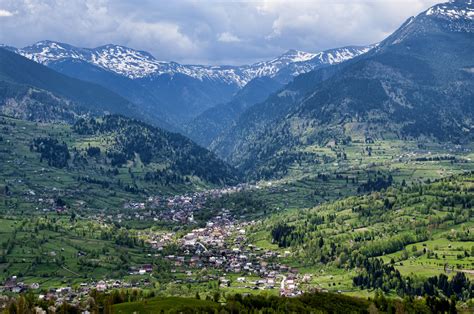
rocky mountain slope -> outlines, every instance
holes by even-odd
[[[207,147],[219,137],[232,127],[243,112],[257,103],[264,101],[267,97],[297,76],[314,70],[338,64],[351,59],[372,49],[376,45],[368,47],[348,47],[330,50],[314,54],[309,54],[294,50],[289,51],[280,57],[268,62],[261,62],[252,66],[256,69],[257,77],[252,80],[243,87],[229,102],[217,105],[205,111],[186,124],[185,131],[187,135],[200,144]]]

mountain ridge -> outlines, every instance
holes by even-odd
[[[45,40],[20,49],[12,48],[18,53],[34,61],[47,65],[63,59],[79,59],[132,79],[140,79],[157,76],[164,74],[183,74],[201,80],[207,79],[214,80],[219,79],[228,84],[235,84],[241,87],[256,77],[265,76],[275,76],[277,72],[292,63],[298,63],[294,70],[299,74],[314,66],[322,64],[332,64],[342,62],[370,50],[375,45],[363,46],[350,46],[322,51],[317,53],[309,53],[292,49],[271,60],[258,62],[250,65],[235,66],[223,65],[186,65],[171,61],[160,61],[147,52],[113,44],[108,44],[93,48],[80,48],[64,43],[49,40]]]

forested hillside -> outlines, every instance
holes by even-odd
[[[59,195],[70,206],[84,200],[86,207],[122,207],[128,200],[141,199],[146,195],[165,194],[186,190],[191,191],[201,188],[235,183],[238,177],[232,168],[216,158],[212,153],[198,146],[183,136],[158,129],[137,121],[118,116],[106,116],[102,118],[79,119],[74,125],[35,123],[4,117],[0,119],[2,131],[0,143],[2,159],[1,171],[3,180],[9,192],[6,207],[30,211],[32,204],[37,204],[39,199],[57,199]]]
[[[474,201],[474,180],[472,172],[455,177],[442,179],[426,184],[404,184],[359,196],[345,198],[302,211],[292,211],[270,217],[252,229],[256,234],[255,239],[262,239],[262,229],[266,230],[266,240],[283,248],[291,249],[294,253],[291,258],[293,263],[320,268],[352,269],[357,271],[352,283],[357,287],[382,290],[387,293],[394,292],[401,296],[408,295],[425,295],[450,297],[455,294],[458,299],[469,300],[472,296],[472,283],[465,277],[471,273],[474,262],[474,226],[472,222]],[[449,286],[448,278],[443,274],[438,277],[440,269],[453,274],[460,287]]]

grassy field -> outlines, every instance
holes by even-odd
[[[96,223],[82,221],[78,222],[70,222],[68,218],[46,217],[48,218],[25,220],[21,222],[15,220],[1,219],[0,225],[16,226],[8,230],[2,229],[2,240],[12,243],[5,255],[7,262],[0,265],[4,269],[0,274],[0,282],[12,276],[20,277],[26,283],[39,283],[42,288],[55,287],[66,285],[72,286],[91,280],[95,280],[127,277],[130,267],[138,267],[151,261],[148,256],[149,250],[143,248],[126,246],[122,244],[117,244],[114,239],[99,235],[114,231],[108,230]]]
[[[131,314],[135,313],[144,314],[151,314],[163,312],[177,312],[195,309],[199,307],[203,308],[216,309],[219,305],[216,303],[211,301],[188,298],[166,297],[168,298],[159,297],[154,299],[138,302],[134,302],[118,304],[113,306],[114,313],[121,314]]]
[[[405,248],[406,253],[400,251],[395,253],[383,256],[384,261],[389,262],[394,258],[396,267],[401,273],[406,275],[427,277],[437,275],[440,273],[444,273],[450,276],[454,275],[456,271],[461,271],[465,272],[467,276],[474,280],[474,241],[451,241],[446,238],[441,237],[434,240],[426,241],[408,245]]]
[[[307,145],[302,151],[313,154],[326,162],[297,161],[289,167],[289,171],[282,179],[257,182],[259,189],[254,192],[264,202],[281,211],[299,210],[357,194],[358,188],[370,178],[383,175],[391,175],[395,184],[418,184],[474,170],[474,145],[464,146],[423,141],[389,139],[367,143],[362,140],[356,140],[347,144],[341,144],[325,147]]]

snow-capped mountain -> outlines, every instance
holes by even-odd
[[[294,50],[290,50],[278,57],[272,60],[259,62],[252,65],[246,66],[242,66],[241,69],[242,73],[249,81],[257,77],[262,77],[266,76],[270,77],[275,76],[277,72],[291,64],[296,63],[305,63],[317,56],[315,53],[310,53]]]
[[[357,47],[348,47],[338,48],[316,53],[310,53],[294,50],[290,50],[281,56],[270,61],[259,62],[249,66],[242,67],[242,72],[249,81],[257,77],[265,77],[276,78],[283,82],[287,82],[292,78],[296,76],[313,70],[320,67],[343,62],[365,53],[370,50],[374,46],[367,46]]]
[[[219,104],[228,103],[234,95],[251,81],[257,78],[270,78],[281,84],[286,84],[300,74],[353,58],[368,51],[372,47],[348,47],[313,53],[291,50],[272,60],[259,62],[250,65],[234,66],[183,65],[176,62],[160,61],[147,52],[112,44],[91,48],[82,48],[59,42],[45,40],[23,48],[3,47],[34,61],[47,66],[60,73],[105,87],[138,105],[146,112],[152,112],[170,125],[179,125],[193,119],[206,110]]]
[[[279,57],[267,62],[262,62],[246,67],[242,72],[248,77],[255,77],[247,84],[228,102],[217,105],[203,112],[185,126],[188,136],[203,146],[207,147],[218,137],[234,124],[245,111],[254,105],[266,100],[272,93],[276,92],[281,88],[292,78],[300,74],[305,73],[318,68],[333,64],[339,63],[352,58],[370,50],[371,47],[346,47],[313,54],[294,50],[291,50]]]
[[[406,39],[423,36],[429,33],[442,33],[446,32],[455,33],[474,33],[474,0],[454,0],[452,1],[438,4],[431,7],[427,10],[415,16],[411,17],[396,31],[386,39],[380,43],[374,51],[383,50],[390,46],[403,44]]]
[[[351,59],[368,52],[378,45],[372,45],[368,46],[352,46],[328,50],[314,54],[312,58],[305,61],[290,63],[273,75],[267,75],[281,81],[286,82],[292,78],[304,73],[326,66],[340,63]]]
[[[263,76],[274,77],[283,69],[291,67],[290,75],[295,76],[312,70],[323,65],[329,65],[345,61],[368,51],[372,47],[348,47],[316,53],[309,53],[295,50],[291,50],[272,60],[260,62],[251,65],[235,66],[218,66],[184,65],[174,62],[159,61],[149,53],[117,45],[106,45],[91,49],[75,47],[67,44],[51,41],[41,41],[33,45],[15,50],[20,54],[39,63],[46,65],[65,60],[81,60],[115,73],[133,79],[152,78],[165,74],[173,75],[178,73],[200,80],[218,80],[230,85],[236,85],[241,88],[254,78]]]

